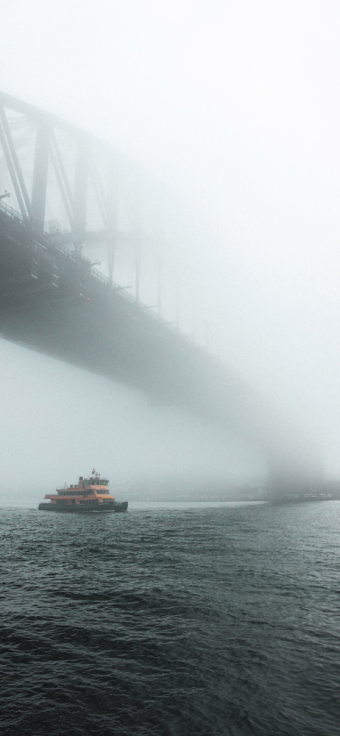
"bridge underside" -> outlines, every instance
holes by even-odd
[[[130,386],[144,391],[156,401],[178,406],[241,436],[267,454],[274,490],[281,494],[306,485],[310,470],[302,444],[293,431],[254,391],[201,348],[147,311],[143,306],[93,272],[91,264],[78,253],[63,250],[49,239],[35,232],[17,218],[0,208],[0,333],[5,337]]]

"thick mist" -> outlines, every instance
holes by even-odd
[[[340,11],[336,2],[209,2],[110,1],[18,1],[2,5],[0,88],[75,123],[104,139],[141,166],[166,192],[174,212],[172,249],[177,258],[180,287],[180,326],[269,398],[319,443],[328,475],[339,475],[340,404],[339,341],[340,302],[339,283],[340,113],[338,99],[340,67],[339,35]],[[164,475],[194,476],[236,482],[264,476],[263,458],[241,442],[170,408],[151,406],[143,395],[2,340],[1,347],[2,427],[2,469],[7,473],[15,467],[22,495],[38,501],[45,486],[74,481],[94,466],[123,485],[137,477],[147,479]],[[145,254],[145,300],[153,303]],[[166,318],[176,320],[174,299],[168,298]]]
[[[265,473],[264,461],[255,450],[251,451],[245,443],[174,408],[150,404],[145,396],[124,386],[5,341],[1,341],[2,428],[1,437],[1,466],[4,477],[10,477],[14,472],[15,483],[11,491],[11,505],[27,502],[37,504],[46,490],[78,482],[78,476],[91,473],[93,466],[110,478],[110,487],[119,500],[129,489],[131,497],[169,496],[180,484],[183,496],[195,486],[211,495],[216,487],[220,490],[223,480],[225,492],[241,483],[261,482]],[[4,483],[0,496],[0,504],[8,505],[8,487]]]

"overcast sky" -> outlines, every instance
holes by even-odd
[[[108,141],[178,193],[201,235],[189,250],[204,287],[200,295],[210,326],[212,349],[218,345],[221,357],[292,412],[300,423],[312,430],[324,448],[328,472],[340,474],[340,292],[339,288],[340,202],[340,4],[332,1],[192,0],[17,0],[0,0],[0,89],[62,116]],[[7,344],[2,383],[10,380],[12,362],[19,358]],[[26,371],[34,371],[31,358]]]

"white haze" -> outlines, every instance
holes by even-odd
[[[187,290],[195,293],[199,323],[207,325],[211,349],[284,408],[322,444],[328,473],[340,474],[340,359],[339,336],[340,311],[339,268],[340,218],[340,78],[340,7],[338,2],[295,2],[166,0],[48,0],[0,2],[0,89],[46,109],[102,137],[136,161],[187,203],[188,217],[196,227],[185,257],[191,266],[194,284],[189,282],[190,265],[183,276]],[[32,471],[53,485],[96,464],[124,482],[134,465],[137,474],[172,471],[227,477],[257,475],[262,463],[235,441],[182,415],[149,406],[143,397],[91,375],[3,342],[1,372],[5,414],[2,468],[7,472],[15,465],[21,483],[31,484]],[[100,406],[105,414],[93,433],[92,416]]]

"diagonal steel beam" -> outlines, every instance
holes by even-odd
[[[3,149],[6,162],[9,172],[13,187],[17,200],[19,206],[20,212],[24,220],[28,220],[28,215],[22,195],[14,166],[12,160],[9,147],[8,146],[5,133],[3,127],[2,121],[0,115],[0,141]]]
[[[27,190],[22,171],[13,141],[11,131],[7,119],[5,109],[0,104],[0,115],[3,127],[3,131],[6,139],[7,147],[9,150],[12,161],[12,165],[14,169],[21,193],[21,199],[23,199],[28,215],[31,216],[31,205]]]

